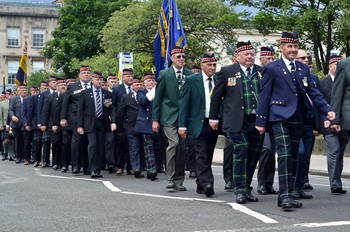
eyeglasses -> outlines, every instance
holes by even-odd
[[[178,59],[182,58],[185,59],[187,57],[184,55],[177,55],[176,58]]]
[[[297,57],[296,59],[303,59],[301,60],[309,59],[309,57],[305,56],[301,57]]]

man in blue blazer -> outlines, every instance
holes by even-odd
[[[256,128],[262,135],[268,126],[271,127],[276,145],[276,151],[278,155],[279,190],[278,205],[284,210],[289,210],[293,208],[300,208],[302,204],[292,199],[292,192],[294,185],[298,162],[298,152],[302,129],[302,123],[304,115],[307,109],[312,110],[312,103],[319,108],[320,112],[327,115],[330,120],[335,119],[335,114],[324,99],[320,91],[316,88],[315,83],[310,76],[310,71],[307,65],[301,63],[295,60],[298,52],[298,41],[297,34],[292,32],[283,32],[282,35],[280,48],[282,53],[282,58],[265,66],[263,73],[257,113],[256,118]]]
[[[180,136],[185,139],[188,136],[193,139],[196,160],[197,186],[197,193],[204,194],[208,197],[212,196],[214,193],[214,178],[211,166],[215,147],[218,135],[218,130],[213,130],[209,124],[210,100],[211,91],[214,87],[214,81],[217,77],[215,74],[217,61],[214,54],[205,53],[202,58],[201,72],[187,77],[184,86],[181,96],[181,102],[179,110],[179,127],[178,131]]]

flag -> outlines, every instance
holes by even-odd
[[[162,6],[160,10],[160,15],[158,21],[158,28],[156,36],[154,43],[154,59],[156,70],[156,78],[158,78],[160,71],[166,68],[169,68],[171,64],[170,54],[172,47],[177,46],[184,47],[186,44],[186,39],[183,28],[179,12],[177,6],[176,0],[163,0]]]
[[[24,85],[26,85],[27,69],[27,42],[25,42],[24,48],[22,54],[20,61],[20,62],[15,82],[17,86]]]

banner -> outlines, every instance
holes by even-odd
[[[27,42],[25,42],[24,48],[22,54],[20,61],[20,62],[15,82],[17,86],[24,85],[26,85],[27,69]]]

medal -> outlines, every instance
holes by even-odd
[[[303,85],[306,87],[308,87],[307,77],[304,77],[302,81],[303,81]]]

